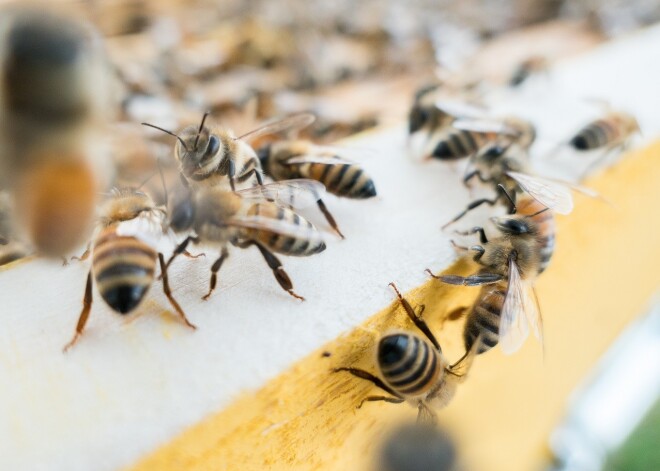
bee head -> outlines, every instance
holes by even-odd
[[[265,170],[266,170],[268,166],[268,162],[271,152],[271,144],[267,144],[258,149],[257,154],[261,164],[261,167]]]
[[[408,121],[409,127],[409,134],[412,134],[420,130],[428,121],[430,117],[430,113],[425,107],[415,104],[411,109],[409,113],[409,117]]]

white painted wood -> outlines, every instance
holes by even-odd
[[[74,264],[67,267],[37,259],[0,273],[0,306],[3,321],[0,336],[0,468],[22,470],[111,470],[126,466],[212,412],[222,409],[243,391],[256,388],[327,341],[356,326],[393,299],[386,284],[395,279],[405,291],[425,281],[424,267],[444,268],[454,257],[446,236],[438,228],[470,200],[459,180],[464,164],[451,167],[438,162],[414,163],[405,156],[404,126],[363,137],[356,146],[374,148],[374,157],[364,158],[364,166],[375,178],[380,198],[359,203],[328,197],[327,202],[348,238],[341,242],[330,237],[327,251],[309,259],[282,258],[298,292],[309,300],[301,304],[282,291],[255,249],[233,251],[221,273],[218,290],[208,303],[200,299],[207,287],[210,258],[193,261],[182,258],[173,266],[171,282],[177,298],[199,330],[191,332],[170,312],[159,285],[154,286],[138,313],[124,320],[96,299],[85,335],[68,355],[60,351],[71,336],[79,313],[88,264]],[[532,82],[522,91],[492,97],[496,113],[514,111],[537,122],[542,140],[534,149],[540,155],[599,110],[581,101],[585,97],[604,97],[638,115],[646,137],[657,135],[659,127],[657,89],[660,80],[660,27],[656,27],[557,66],[546,86]],[[580,173],[579,157],[566,156],[543,166],[555,174],[573,178]]]

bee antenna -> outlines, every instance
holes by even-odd
[[[194,143],[194,150],[196,150],[200,135],[204,126],[205,121],[209,114],[210,114],[208,111],[204,113],[198,132]]]
[[[545,208],[532,214],[528,215],[527,215],[524,217],[530,218],[547,211],[551,209],[547,207],[545,207]]]
[[[161,131],[178,139],[186,151],[186,152],[190,152],[186,145],[184,141],[177,135],[172,132],[159,127],[148,123],[142,123],[142,125],[150,127]]]

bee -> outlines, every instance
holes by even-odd
[[[415,94],[414,101],[408,116],[408,133],[411,135],[424,130],[429,134],[435,130],[451,124],[454,117],[437,106],[436,101],[438,98],[438,92],[441,90],[440,85],[430,85],[421,88]]]
[[[212,264],[209,292],[202,298],[207,300],[215,289],[218,272],[228,257],[230,244],[240,248],[256,246],[271,269],[280,286],[293,297],[301,300],[305,299],[295,293],[290,278],[273,252],[291,256],[308,256],[322,252],[326,247],[321,235],[312,224],[289,208],[302,208],[315,203],[323,192],[323,184],[310,180],[292,180],[284,182],[274,183],[231,192],[218,187],[201,187],[193,190],[189,187],[171,202],[168,226],[176,233],[191,233],[179,244],[166,264],[167,269],[179,254],[183,253],[191,242],[195,244],[204,243],[219,247],[221,256]]]
[[[434,275],[430,270],[426,270],[432,277],[448,284],[482,287],[479,295],[467,317],[464,332],[465,349],[469,352],[475,348],[480,355],[499,343],[504,353],[511,354],[518,350],[529,334],[529,324],[542,345],[542,319],[533,285],[534,281],[547,265],[554,242],[554,235],[546,232],[550,226],[550,219],[545,216],[550,211],[531,198],[525,201],[525,213],[518,213],[514,210],[507,216],[490,218],[501,235],[489,240],[483,227],[476,227],[460,235],[479,234],[481,243],[470,248],[454,245],[461,251],[475,253],[472,259],[483,267],[478,273],[465,277],[454,275]],[[539,211],[529,213],[540,206]]]
[[[526,59],[517,65],[509,80],[509,86],[516,87],[520,85],[531,76],[548,70],[549,63],[547,58],[542,56],[533,56]]]
[[[205,113],[199,126],[190,126],[184,129],[179,135],[147,123],[141,124],[154,128],[171,135],[177,139],[175,146],[175,157],[179,163],[181,172],[192,186],[226,186],[227,179],[232,191],[236,189],[236,183],[244,184],[254,178],[259,185],[263,184],[262,171],[259,158],[254,150],[246,141],[263,135],[276,133],[286,129],[295,129],[304,127],[312,123],[315,118],[312,114],[302,113],[269,123],[237,138],[231,130],[222,128],[212,129],[204,125],[209,113]]]
[[[376,362],[380,377],[363,370],[350,367],[334,368],[335,372],[346,371],[359,378],[367,380],[389,394],[389,396],[368,396],[361,401],[358,409],[366,402],[381,401],[396,403],[408,402],[418,408],[418,422],[427,423],[434,423],[436,419],[435,410],[446,406],[454,396],[457,385],[464,381],[475,354],[475,350],[468,351],[459,361],[452,365],[448,363],[443,354],[440,345],[421,316],[425,306],[422,306],[418,314],[401,294],[394,283],[390,283],[407,315],[426,338],[410,332],[396,332],[385,335],[379,340]]]
[[[469,212],[484,204],[493,206],[504,201],[513,209],[517,195],[525,193],[542,205],[559,214],[569,214],[573,208],[573,199],[571,189],[590,197],[599,198],[598,194],[588,188],[563,181],[545,178],[534,175],[530,169],[527,151],[517,143],[504,139],[489,145],[478,153],[471,161],[474,169],[465,174],[463,182],[467,187],[476,177],[482,183],[493,186],[499,193],[493,198],[481,198],[470,203],[467,208],[444,225],[443,229],[459,220]]]
[[[445,119],[449,124],[435,129],[428,136],[423,152],[426,157],[448,161],[466,158],[474,155],[486,146],[504,136],[524,149],[529,149],[533,143],[536,137],[535,127],[529,122],[518,117],[510,116],[495,118],[487,116],[484,109],[467,103],[444,100],[437,100],[434,105],[450,118]]]
[[[262,168],[266,174],[277,181],[302,178],[315,180],[324,184],[327,191],[337,196],[355,199],[366,199],[376,196],[376,189],[372,178],[357,164],[344,159],[336,154],[341,151],[331,147],[318,146],[308,141],[301,140],[275,142],[262,147],[258,152]],[[323,201],[319,198],[317,205],[330,225],[340,236],[344,238],[333,217],[329,212]]]
[[[447,471],[458,470],[457,464],[458,458],[456,448],[453,441],[446,431],[433,424],[423,423],[405,423],[396,427],[386,438],[381,449],[376,470],[381,471]]]
[[[16,230],[43,255],[59,256],[81,244],[91,231],[98,194],[104,189],[104,174],[99,156],[100,146],[97,132],[105,121],[111,107],[106,60],[99,36],[88,25],[52,13],[17,8],[3,11],[3,21],[0,25],[0,175],[2,185],[13,194]]]
[[[79,339],[88,320],[92,305],[92,284],[95,283],[102,298],[112,310],[122,315],[126,315],[132,312],[140,305],[154,280],[157,259],[160,265],[163,290],[172,306],[185,325],[191,328],[196,328],[188,319],[171,292],[163,253],[158,249],[164,218],[164,208],[155,206],[149,195],[134,189],[117,189],[103,207],[98,233],[94,237],[91,249],[92,265],[87,278],[82,310],[72,339],[64,348],[65,352],[71,348]],[[90,254],[89,248],[79,259],[85,260]]]
[[[625,112],[610,110],[606,115],[587,124],[581,129],[570,139],[569,144],[577,151],[589,151],[599,149],[611,150],[617,148],[624,148],[635,133],[640,132],[640,127],[638,122],[635,117]]]

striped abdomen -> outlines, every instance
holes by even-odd
[[[583,128],[571,139],[570,144],[577,150],[585,151],[597,149],[611,144],[617,141],[622,137],[621,130],[616,121],[605,119],[599,119],[589,124]]]
[[[409,333],[398,333],[385,336],[380,340],[378,348],[378,365],[383,379],[394,390],[403,396],[418,396],[428,394],[438,382],[444,370],[440,355],[430,344],[416,335]]]
[[[550,209],[535,215],[531,218],[538,230],[537,240],[540,247],[540,262],[538,274],[542,273],[548,266],[554,252],[555,244],[555,224],[554,215]],[[537,213],[546,207],[533,198],[523,198],[517,204],[517,209],[519,214],[530,215]]]
[[[356,199],[364,199],[376,196],[376,190],[373,180],[357,165],[348,163],[344,164],[306,163],[298,167],[299,178],[307,178],[319,181],[326,186],[327,191],[338,196]]]
[[[156,262],[157,252],[145,243],[134,237],[116,235],[116,227],[111,226],[100,233],[94,244],[92,262],[92,269],[99,292],[108,305],[114,310],[122,314],[128,313],[137,307],[153,282]]]
[[[452,129],[442,137],[433,150],[431,156],[443,160],[452,160],[464,158],[474,154],[490,141],[489,135],[482,133],[478,133],[465,130]]]
[[[476,353],[480,354],[483,353],[498,344],[499,336],[500,317],[506,295],[507,282],[483,286],[480,293],[467,318],[464,330],[464,341],[466,350],[469,351],[473,346],[479,335],[481,335],[480,345]]]
[[[263,229],[250,229],[246,231],[245,237],[259,242],[273,251],[281,254],[295,256],[306,256],[315,254],[325,250],[326,246],[317,231],[314,225],[288,208],[282,207],[270,202],[263,202],[252,205],[248,211],[248,215],[253,216],[259,216],[269,219],[286,222],[291,225],[300,227],[301,237],[295,237],[276,233]],[[306,231],[310,235],[307,237],[302,236]]]

